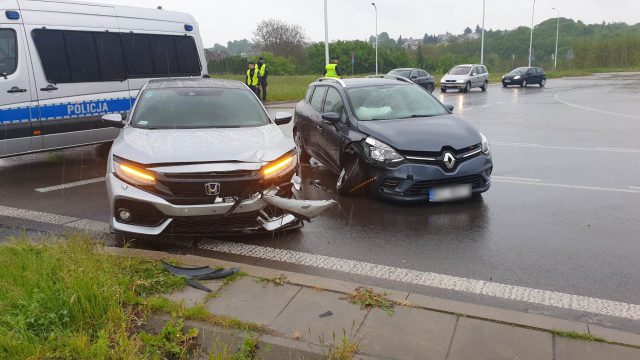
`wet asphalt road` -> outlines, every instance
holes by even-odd
[[[385,203],[369,198],[338,198],[332,191],[336,176],[320,165],[305,169],[303,180],[307,198],[335,198],[340,204],[298,232],[271,236],[236,238],[232,241],[436,273],[631,303],[640,304],[640,143],[640,74],[606,75],[585,78],[549,80],[546,88],[507,88],[492,85],[486,93],[475,90],[467,94],[433,92],[438,99],[455,106],[454,113],[476,125],[491,141],[495,167],[492,189],[480,198],[460,203],[401,206]],[[108,210],[104,182],[42,193],[34,189],[104,176],[107,148],[103,146],[74,149],[0,160],[0,205],[108,222]],[[586,320],[623,329],[640,331],[638,322],[443,290],[428,288],[294,265],[192,249],[173,248],[237,261],[355,281],[396,289],[579,320]],[[56,228],[36,222],[0,217],[3,235],[21,227],[44,230]],[[269,111],[293,111],[282,105]],[[282,128],[290,134],[290,125]]]

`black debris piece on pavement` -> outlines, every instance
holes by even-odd
[[[330,311],[328,311],[324,313],[319,315],[320,318],[324,318],[332,316],[334,314]]]
[[[196,280],[208,280],[221,279],[232,275],[239,272],[240,268],[222,269],[213,269],[207,266],[201,267],[188,268],[175,266],[164,261],[162,261],[163,268],[173,275],[183,277],[187,279],[187,284],[193,287],[207,292],[211,292],[211,290]]]

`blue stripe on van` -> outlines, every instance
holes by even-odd
[[[59,119],[98,116],[113,113],[120,113],[129,111],[136,98],[114,98],[112,99],[105,99],[77,102],[73,102],[47,105],[35,107],[27,107],[0,109],[0,123],[8,123],[21,122],[33,120],[36,121],[39,119],[43,121]]]

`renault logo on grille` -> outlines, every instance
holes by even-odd
[[[220,183],[207,183],[205,186],[205,193],[210,196],[216,196],[220,194],[220,191],[221,187]]]
[[[449,152],[446,152],[444,155],[444,163],[447,169],[452,170],[456,163],[456,160],[453,154]]]

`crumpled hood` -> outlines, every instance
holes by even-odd
[[[394,120],[370,121],[358,121],[359,130],[399,150],[411,151],[440,152],[444,146],[450,146],[456,149],[462,149],[480,143],[481,139],[479,131],[471,124],[453,115],[445,115],[432,117]]]
[[[285,136],[277,125],[272,124],[259,127],[218,129],[165,129],[149,130],[130,127],[125,127],[114,143],[112,150],[113,154],[122,158],[143,164],[177,163],[218,162],[236,161],[257,163],[272,161],[296,147],[293,140]]]

